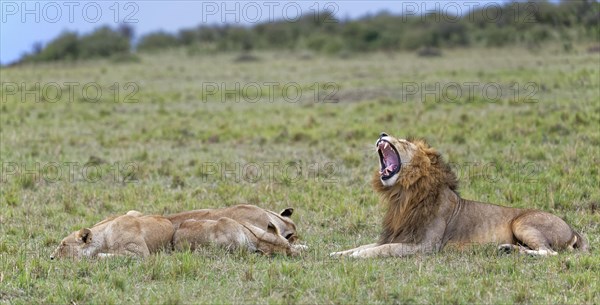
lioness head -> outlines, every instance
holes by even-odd
[[[63,239],[59,245],[55,250],[50,257],[51,261],[52,260],[65,257],[78,258],[82,258],[85,247],[91,243],[92,237],[92,233],[89,229],[85,228],[78,231],[72,233]]]
[[[268,211],[270,215],[270,220],[268,230],[269,232],[283,236],[286,239],[292,244],[296,242],[298,239],[295,223],[291,219],[294,209],[292,208],[287,208],[278,214],[272,211]]]

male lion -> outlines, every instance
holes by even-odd
[[[129,211],[127,214],[106,219],[89,228],[84,228],[65,237],[50,257],[52,259],[66,257],[76,258],[89,257],[104,257],[118,255],[128,255],[145,257],[164,248],[170,248],[174,230],[170,221],[162,216],[150,215],[145,216],[137,211]]]
[[[411,140],[397,139],[382,132],[376,144],[381,169],[374,175],[372,183],[374,188],[388,205],[388,209],[383,221],[383,231],[378,242],[342,252],[335,252],[330,256],[373,257],[404,256],[416,253],[425,253],[439,251],[447,244],[458,246],[473,244],[495,243],[500,245],[499,249],[505,251],[515,250],[532,255],[556,255],[558,250],[575,248],[587,251],[587,242],[562,219],[549,213],[531,209],[521,209],[505,207],[462,199],[457,192],[457,179],[450,166],[443,161],[441,155],[421,140]]]
[[[176,231],[173,238],[173,246],[178,250],[189,248],[193,251],[196,247],[212,244],[218,245],[230,250],[242,249],[267,254],[279,253],[287,255],[296,255],[307,246],[293,244],[297,241],[296,226],[290,218],[293,212],[293,208],[286,208],[280,214],[251,205],[237,205],[230,207],[215,209],[206,209],[190,211],[166,216],[172,223]]]

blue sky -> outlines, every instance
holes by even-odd
[[[413,14],[423,14],[435,8],[452,13],[464,14],[475,6],[483,7],[503,4],[503,0],[489,1],[320,1],[315,0],[305,1],[152,1],[54,1],[0,0],[0,63],[5,64],[15,61],[25,52],[31,51],[34,42],[40,42],[44,45],[65,30],[75,31],[81,34],[89,32],[102,25],[117,26],[121,23],[127,23],[133,26],[137,37],[152,32],[160,30],[174,33],[183,28],[189,28],[204,24],[221,24],[225,23],[250,25],[256,23],[283,19],[294,21],[299,14],[313,14],[324,9],[332,10],[337,18],[355,18],[384,11],[399,14],[403,12]]]

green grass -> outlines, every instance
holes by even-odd
[[[534,53],[519,49],[483,49],[446,51],[442,58],[424,59],[409,53],[356,55],[348,58],[312,56],[293,53],[257,53],[259,62],[235,63],[236,54],[194,57],[178,51],[141,57],[140,63],[93,62],[26,66],[2,70],[2,82],[45,86],[54,82],[62,86],[62,99],[55,102],[36,102],[30,94],[23,102],[20,93],[8,94],[5,85],[0,110],[0,153],[3,167],[0,183],[0,302],[21,304],[40,303],[182,303],[545,303],[597,304],[600,300],[599,212],[600,116],[600,74],[597,54],[587,54],[584,45],[569,54],[550,47]],[[590,254],[566,253],[543,259],[514,255],[498,256],[493,246],[474,247],[463,252],[449,250],[435,255],[370,260],[330,259],[328,253],[375,241],[383,210],[370,186],[370,175],[378,167],[373,144],[381,130],[400,137],[424,137],[454,165],[460,177],[462,197],[512,206],[543,209],[561,216],[586,236],[591,246]],[[244,201],[274,210],[296,207],[294,218],[303,242],[311,248],[301,258],[269,257],[206,248],[197,253],[163,253],[144,260],[127,258],[52,262],[47,258],[60,240],[73,230],[89,226],[107,216],[134,209],[157,214],[236,204]],[[450,103],[442,96],[406,97],[400,89],[407,84],[445,84],[498,83],[504,93],[494,103],[479,91]],[[225,82],[228,89],[260,84],[261,101],[254,103],[230,100],[223,101],[201,89],[208,84]],[[92,104],[78,94],[69,102],[65,82],[79,82],[79,92],[84,84],[94,82],[102,86],[102,99]],[[287,84],[299,84],[304,96],[296,103],[285,102],[280,89]],[[535,102],[514,99],[514,88],[519,88],[520,97],[533,92],[524,87],[529,82],[536,83]],[[323,96],[336,91],[337,104],[314,99],[317,86]],[[129,81],[137,84],[136,103],[122,102],[135,87],[125,87]],[[272,96],[264,83],[279,82]],[[114,102],[114,82],[120,87],[120,96]],[[51,101],[55,93],[45,94]]]

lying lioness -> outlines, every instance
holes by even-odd
[[[383,229],[379,242],[340,252],[331,253],[332,256],[371,257],[404,256],[413,254],[440,251],[447,245],[462,246],[472,244],[496,243],[502,251],[516,251],[533,255],[556,255],[558,250],[571,249],[587,250],[587,243],[583,237],[560,218],[552,214],[537,210],[506,207],[463,199],[457,192],[458,181],[450,167],[442,158],[440,154],[423,141],[399,139],[382,133],[376,143],[379,169],[373,177],[372,184],[387,206],[387,212],[383,220]]]
[[[161,216],[145,216],[141,213],[136,211],[130,211],[125,215],[114,217],[110,217],[98,223],[90,228],[84,228],[78,231],[72,233],[63,239],[50,258],[52,259],[66,257],[78,258],[87,257],[103,257],[117,255],[129,255],[145,257],[164,248],[170,248],[171,241],[174,233],[173,226],[169,220]]]
[[[280,214],[251,205],[237,205],[230,207],[215,209],[206,209],[190,211],[166,216],[172,223],[176,231],[173,238],[173,245],[176,250],[189,248],[193,250],[198,247],[211,244],[221,246],[229,250],[246,250],[268,254],[278,253],[289,255],[297,255],[306,246],[293,244],[297,241],[296,226],[290,218],[293,212],[292,208],[285,209]]]

